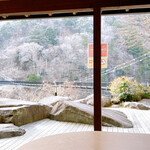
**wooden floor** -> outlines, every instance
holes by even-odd
[[[45,119],[40,121],[29,124],[22,126],[20,126],[26,130],[26,134],[24,135],[23,136],[6,139],[1,139],[0,142],[0,150],[15,150],[26,143],[33,140],[50,135],[58,134],[63,133],[71,132],[88,131],[93,131],[93,126],[91,125],[79,124],[64,122],[60,122],[47,119]],[[134,127],[135,128],[128,128],[130,129],[125,128],[109,127],[103,127],[102,129],[103,131],[114,132],[120,132],[137,133],[141,133],[150,134],[150,111],[146,110],[146,111],[137,110],[133,109],[115,108],[113,109],[118,110],[119,110],[124,112],[133,123]]]

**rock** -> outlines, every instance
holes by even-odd
[[[75,100],[74,102],[82,103],[83,104],[87,104],[93,106],[94,104],[93,98],[93,94],[88,96],[84,99]]]
[[[86,104],[93,106],[94,104],[94,99],[93,95],[94,94],[90,95],[85,98]]]
[[[113,97],[111,100],[112,103],[115,104],[119,104],[120,102],[120,98],[118,97]]]
[[[94,94],[90,95],[84,99],[77,100],[74,102],[78,102],[83,104],[87,104],[93,106],[94,104],[93,95]],[[106,97],[102,96],[101,103],[102,107],[110,107],[112,105],[111,100],[111,98],[110,97]]]
[[[73,122],[78,123],[93,124],[93,106],[92,106],[85,104],[78,103],[70,101],[66,101],[62,102],[59,102],[53,107],[51,112],[50,115],[50,119],[56,120],[59,121]],[[103,108],[102,111],[102,125],[107,126],[114,126],[128,128],[133,127],[132,122],[128,120],[126,115],[123,113],[119,111],[109,109],[105,108]]]
[[[110,107],[113,108],[121,108],[121,105],[116,105],[114,104]]]
[[[18,127],[12,124],[0,124],[0,139],[3,138],[7,138],[11,137],[20,136],[26,133],[25,130]]]
[[[86,99],[78,99],[80,100],[76,100],[72,101],[75,102],[83,104],[87,104],[87,103]]]
[[[102,102],[101,100],[102,105],[101,103],[102,107],[110,107],[112,105],[111,98],[109,97],[103,97],[102,95]]]
[[[43,119],[48,118],[50,112],[52,108],[45,105],[31,102],[24,101],[13,99],[0,99],[0,110],[1,122],[4,123],[12,123],[18,126],[20,126],[29,123],[37,121]]]
[[[50,106],[52,105],[53,107],[57,102],[62,101],[69,101],[72,99],[68,97],[56,96],[51,96],[49,97],[43,98],[43,99],[39,101],[39,103],[44,104]]]
[[[149,110],[150,108],[150,106],[147,105],[143,103],[139,102],[125,102],[121,105],[123,105],[123,107],[128,108],[138,109],[143,110]]]
[[[75,100],[74,102],[82,103],[83,104],[87,104],[93,106],[94,105],[93,98],[93,94],[88,96],[84,99]]]
[[[150,106],[150,99],[142,99],[140,102],[140,103]]]
[[[51,113],[50,114],[50,119],[54,120],[70,122],[81,123],[89,124],[93,124],[93,112],[90,110],[94,108],[93,107],[88,105],[78,103],[74,102],[64,101],[60,101],[62,102],[59,102],[55,105],[54,106],[52,109]],[[85,106],[87,107],[84,107]]]
[[[132,122],[130,121],[124,113],[119,111],[105,108],[103,108],[102,111],[102,125],[111,127],[115,126],[116,127],[128,128],[132,128],[133,126]]]
[[[28,105],[36,104],[38,103],[27,101],[19,100],[15,99],[1,98],[0,99],[0,108],[7,107],[14,107]]]

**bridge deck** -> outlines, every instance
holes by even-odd
[[[52,120],[46,119],[39,121],[29,124],[22,126],[26,131],[26,134],[24,135],[23,136],[6,139],[1,139],[0,142],[0,150],[15,150],[26,143],[28,143],[28,142],[45,136],[63,133],[70,132],[89,131],[93,131],[93,126],[91,125],[79,124],[64,122],[60,122]],[[107,127],[103,127],[103,131],[114,132],[120,132],[137,133],[141,133],[150,134],[150,111],[146,110],[146,111],[137,110],[133,109],[128,109],[118,108],[115,110],[119,110],[124,112],[133,123],[134,127],[134,128],[127,129],[127,128]]]

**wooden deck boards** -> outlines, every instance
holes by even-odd
[[[22,136],[18,137],[2,139],[0,141],[0,150],[15,150],[26,143],[33,140],[46,136],[63,133],[72,132],[88,131],[92,131],[94,130],[92,125],[80,124],[65,122],[60,122],[52,120],[46,119],[39,121],[29,124],[22,126],[20,126],[26,130],[26,134]],[[150,111],[146,110],[127,109],[123,108],[110,108],[113,109],[118,110],[124,112],[127,116],[132,122],[134,126],[134,128],[128,128],[108,127],[103,127],[102,130],[107,132],[111,132],[138,133],[150,134]]]

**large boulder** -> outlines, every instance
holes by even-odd
[[[59,121],[74,122],[78,123],[93,124],[93,117],[91,109],[92,109],[92,106],[87,105],[74,102],[64,101],[60,101],[62,102],[59,102],[55,105],[54,106],[50,114],[50,119]],[[87,107],[84,107],[85,106]]]
[[[59,121],[73,122],[78,123],[93,124],[94,113],[93,112],[93,106],[92,106],[85,104],[78,103],[70,101],[65,101],[63,102],[58,102],[53,108],[50,114],[50,119],[56,120]],[[133,127],[132,122],[128,120],[126,115],[122,112],[110,109],[104,108],[102,110],[102,125],[107,126],[114,126],[128,128]]]
[[[18,136],[24,135],[26,133],[25,130],[18,127],[12,124],[0,124],[0,140],[2,138],[6,138]]]
[[[31,102],[24,101],[13,99],[0,99],[0,110],[1,122],[4,123],[12,123],[18,126],[20,126],[29,123],[37,121],[43,119],[47,118],[49,116],[49,112],[50,112],[52,108],[45,105]]]
[[[57,102],[62,101],[69,101],[72,99],[68,97],[56,96],[51,96],[49,97],[43,98],[43,99],[39,101],[39,103],[44,104],[50,106],[54,106]]]
[[[94,101],[93,94],[88,96],[84,99],[77,100],[74,102],[78,102],[83,104],[87,104],[93,106],[94,105]],[[112,105],[111,98],[109,97],[103,96],[102,95],[101,102],[102,107],[110,107]]]
[[[130,108],[142,110],[149,110],[150,108],[150,106],[140,102],[125,102],[121,105],[126,108]]]

